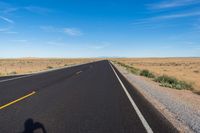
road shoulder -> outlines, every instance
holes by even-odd
[[[166,119],[172,123],[180,132],[199,132],[200,130],[199,128],[200,126],[198,123],[200,123],[200,117],[199,119],[200,114],[199,110],[200,104],[200,98],[198,95],[194,94],[189,91],[181,91],[168,88],[161,87],[156,83],[144,77],[134,75],[130,73],[124,68],[120,66],[115,64],[115,66],[120,72],[141,94],[153,105],[154,105],[157,110],[166,117]]]

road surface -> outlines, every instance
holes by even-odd
[[[170,132],[177,132],[177,130],[147,101],[140,95],[118,71],[115,67],[110,64],[108,60],[105,60],[72,67],[70,68],[65,68],[44,73],[31,75],[26,77],[3,80],[2,78],[0,81],[0,133],[18,133],[22,132],[26,133],[30,132],[38,131],[46,133],[128,133],[163,132],[161,133]]]

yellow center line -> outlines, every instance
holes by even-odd
[[[2,106],[0,106],[0,110],[6,107],[18,102],[26,98],[31,96],[37,92],[34,91],[29,94],[15,100],[6,104]]]

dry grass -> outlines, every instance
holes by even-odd
[[[176,78],[180,80],[187,81],[185,82],[191,83],[196,91],[200,91],[200,58],[120,58],[116,59],[112,59],[120,62],[121,62],[139,69],[144,69],[148,70],[152,72],[156,75],[168,75]]]
[[[58,59],[54,58],[50,59],[46,58],[22,58],[20,59],[0,59],[0,76],[4,76],[18,74],[23,74],[28,73],[37,72],[45,70],[54,68],[58,68],[66,66],[74,65],[76,64],[85,63],[98,60],[100,59],[83,58],[79,59]]]

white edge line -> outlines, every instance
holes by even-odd
[[[31,75],[27,75],[13,78],[6,79],[4,80],[0,80],[0,83],[9,81],[19,79],[33,76],[33,74],[29,74]]]
[[[40,74],[47,73],[53,71],[60,70],[73,67],[86,64],[98,62],[99,61],[93,61],[91,62],[83,63],[69,66],[64,67],[60,68],[50,69],[52,70],[47,70],[39,72],[36,72],[26,75],[13,78],[6,79],[4,80],[0,80],[0,83],[9,81],[23,78],[29,77]],[[14,74],[13,76],[15,76]]]
[[[127,96],[133,107],[139,117],[139,118],[141,121],[147,132],[148,133],[153,133],[153,132],[147,121],[146,121],[144,117],[135,103],[129,93],[124,85],[120,79],[116,72],[112,66],[110,62],[109,63],[113,71],[120,83]]]

